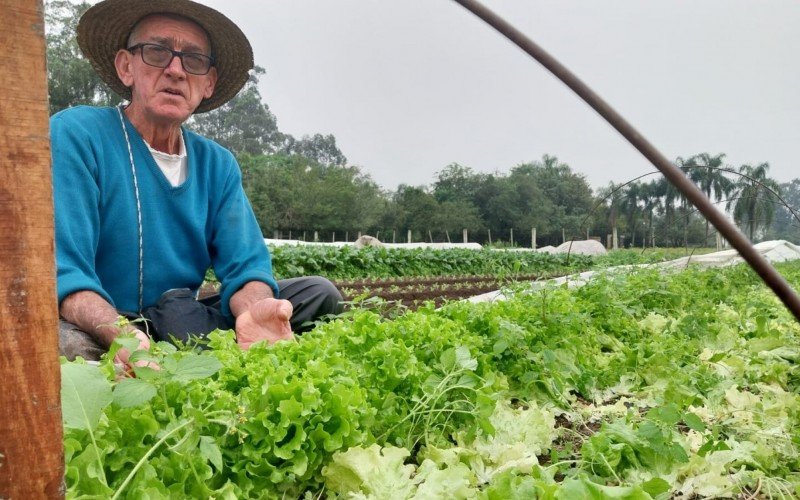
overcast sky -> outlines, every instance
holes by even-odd
[[[334,134],[345,156],[387,190],[402,184],[432,184],[436,173],[453,161],[481,172],[508,172],[513,166],[552,154],[586,177],[593,187],[627,180],[654,169],[647,161],[574,94],[539,65],[458,4],[447,0],[200,0],[225,13],[241,26],[253,44],[256,64],[267,68],[259,89],[283,131],[298,136],[315,133]],[[800,177],[800,3],[795,0],[671,0],[484,0],[486,4],[559,59],[602,96],[671,159],[701,152],[726,153],[730,165],[770,163],[772,176],[781,182]]]

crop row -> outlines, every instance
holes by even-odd
[[[293,246],[282,246],[271,249],[274,274],[280,278],[307,275],[320,275],[333,279],[351,279],[373,277],[399,277],[455,275],[496,275],[546,273],[561,273],[588,269],[593,263],[592,258],[585,256],[528,252],[507,252],[487,250],[455,249],[432,249],[428,248],[406,249],[366,247],[358,249],[354,247]]]
[[[554,254],[524,251],[502,251],[489,249],[477,250],[457,248],[449,249],[420,248],[412,249],[367,247],[358,249],[353,246],[338,247],[315,245],[301,246],[283,246],[271,247],[273,273],[280,279],[300,276],[319,275],[334,280],[348,280],[413,277],[462,276],[477,276],[514,277],[518,279],[527,275],[546,276],[559,275],[618,265],[660,262],[696,252],[694,249],[656,249],[616,250],[600,256]],[[207,280],[211,282],[217,281],[212,269],[208,271]],[[703,249],[697,252],[706,252],[710,249]]]
[[[429,301],[438,307],[449,301],[463,299],[494,291],[518,282],[534,281],[541,278],[539,275],[526,275],[500,279],[493,276],[451,276],[447,277],[383,279],[342,281],[334,282],[346,301],[358,307],[365,307],[370,303],[369,299],[380,299],[388,303],[387,307],[397,303],[405,308],[415,309]]]

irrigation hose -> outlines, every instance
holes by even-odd
[[[751,267],[774,292],[800,322],[800,298],[785,279],[754,247],[744,234],[722,213],[688,177],[606,102],[587,85],[549,53],[502,18],[476,0],[453,0],[491,26],[541,64],[571,89],[597,112],[659,170],[703,215],[738,252]]]

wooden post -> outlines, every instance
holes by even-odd
[[[306,241],[306,231],[303,231],[302,241]]]
[[[487,229],[488,235],[488,240],[490,246],[492,244],[491,231],[490,229]]]
[[[616,225],[612,227],[612,248],[613,250],[617,250],[619,248],[618,233]]]
[[[722,240],[721,236],[719,232],[716,232],[716,250],[718,251],[722,250]]]
[[[531,233],[532,249],[536,250],[537,248],[537,241],[536,243],[537,235],[537,230],[536,228],[532,228]]]
[[[0,0],[0,46],[7,48],[0,60],[0,210],[0,328],[3,337],[0,343],[0,459],[0,498],[12,499],[33,498],[63,498],[64,461],[60,398],[60,367],[58,359],[58,318],[55,285],[54,228],[51,181],[47,88],[43,8],[40,0]]]
[[[346,231],[345,240],[345,242],[349,242],[349,231]]]
[[[463,237],[463,242],[464,244],[468,243],[468,230],[465,228],[464,228],[462,233]]]
[[[434,243],[433,242],[432,234],[430,230],[428,230],[429,239],[430,243]]]
[[[396,229],[393,229],[392,232],[392,243],[395,244],[396,242]]]
[[[566,238],[565,229],[562,228],[562,243],[566,243]]]
[[[514,244],[514,231],[512,227],[510,230],[510,244],[513,248]]]
[[[289,230],[288,239],[291,240],[292,238],[292,232],[293,231]]]
[[[449,234],[449,230],[445,230],[446,234],[446,236],[448,244],[452,243],[451,242],[451,240]]]
[[[314,231],[314,242],[319,242],[319,236],[318,231]]]
[[[407,230],[407,243],[411,243],[412,241],[412,232],[409,228],[409,230]]]
[[[332,232],[331,241],[332,243],[335,242],[335,233],[336,235],[335,231]]]

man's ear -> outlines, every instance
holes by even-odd
[[[116,54],[114,62],[118,77],[126,87],[131,87],[133,84],[133,70],[132,66],[133,60],[133,54],[121,48]]]
[[[203,97],[206,99],[210,98],[213,94],[217,80],[218,76],[217,72],[216,67],[212,67],[207,75],[206,82],[206,86],[203,90]]]

